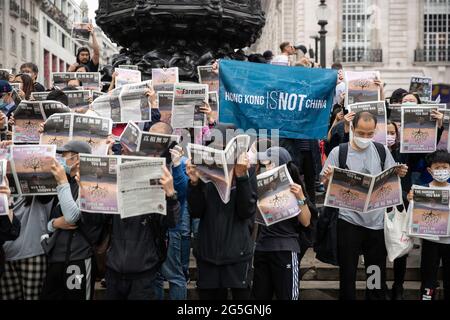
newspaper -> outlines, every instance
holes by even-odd
[[[13,100],[15,105],[19,105],[22,101],[22,99],[19,94],[17,89],[13,88],[12,92],[12,96],[11,96]]]
[[[46,91],[42,92],[32,92],[31,95],[32,100],[39,101],[43,101],[47,100],[48,94],[49,96],[50,91]]]
[[[56,146],[52,145],[13,145],[11,148],[11,166],[15,181],[19,194],[23,196],[40,195],[56,195],[57,193],[56,189],[57,183],[51,171],[51,167],[54,161],[56,152]]]
[[[187,151],[192,163],[197,166],[202,181],[206,183],[211,182],[214,184],[223,202],[228,204],[230,197],[231,189],[233,185],[234,169],[238,156],[244,152],[247,152],[250,142],[250,137],[246,135],[241,135],[232,139],[227,145],[226,150],[220,150],[196,144],[189,143],[187,147]]]
[[[105,95],[105,93],[100,91],[95,90],[91,90],[91,96],[93,101],[94,101],[99,97]]]
[[[119,204],[120,190],[124,190],[118,184],[118,178],[119,166],[124,163],[140,161],[164,162],[164,159],[159,159],[136,157],[112,156],[97,156],[86,154],[80,154],[80,191],[79,195],[80,203],[80,207],[83,212],[101,213],[108,214],[115,214],[120,215]],[[142,207],[141,202],[137,202],[134,206]],[[138,199],[138,201],[146,202],[148,199]],[[129,184],[124,186],[129,188]],[[124,208],[129,212],[129,208]],[[123,211],[122,215],[127,215]],[[151,184],[155,181],[149,181]],[[129,198],[124,200],[128,201]]]
[[[139,70],[138,66],[136,65],[119,65],[118,68],[123,69],[138,70]]]
[[[195,84],[186,84],[176,84],[174,88],[174,95],[172,113],[172,121],[171,126],[175,129],[202,127],[206,126],[206,115],[202,112],[200,110],[204,103],[208,101],[208,89],[207,85]]]
[[[411,76],[410,88],[409,92],[416,93],[418,94],[422,102],[427,102],[432,101],[432,78],[428,77],[418,76],[413,76],[412,78]]]
[[[144,160],[122,163],[119,165],[119,169],[117,173],[118,197],[118,210],[122,219],[147,214],[154,213],[166,215],[166,198],[165,193],[160,182],[163,173],[162,168],[165,164],[165,158],[149,158]]]
[[[41,106],[39,102],[24,101],[19,104],[17,108],[14,112],[15,123],[12,129],[12,139],[14,144],[19,143],[24,143],[28,144],[39,143],[39,125],[44,121],[43,116],[41,110]]]
[[[446,189],[429,187],[431,188],[413,186],[414,198],[411,206],[409,223],[409,233],[411,236],[426,237],[450,237],[450,221],[449,217],[450,213],[449,198],[450,190]]]
[[[364,111],[370,112],[372,114],[377,118],[377,125],[375,135],[373,139],[374,141],[382,144],[387,146],[387,124],[386,107],[384,101],[379,101],[377,102],[370,102],[364,103],[352,104],[348,106],[349,112],[354,112],[356,113]],[[350,139],[353,140],[353,129],[350,132]]]
[[[91,146],[93,155],[106,155],[108,152],[108,146],[107,141],[112,129],[112,122],[110,119],[90,116],[82,114],[57,114],[52,116],[45,122],[43,134],[41,136],[41,144],[48,144],[60,147],[73,140],[86,142]]]
[[[137,156],[148,157],[161,157],[166,154],[169,149],[180,142],[180,136],[174,135],[158,134],[160,133],[143,132],[134,122],[129,122],[119,139],[122,146],[126,147],[129,153]]]
[[[85,42],[89,42],[90,37],[89,26],[91,24],[87,23],[81,23],[75,22],[73,23],[72,32],[72,38],[78,40]]]
[[[44,101],[40,101],[41,108],[41,112],[43,116],[44,120],[46,120],[51,116],[54,114],[65,113],[69,113],[71,112],[70,108],[66,106],[62,103],[57,101],[46,100]]]
[[[66,96],[67,94],[68,100],[68,106],[69,108],[74,110],[77,112],[84,112],[88,110],[89,108],[90,91],[88,90],[72,90],[68,91],[65,91]]]
[[[157,91],[157,96],[158,106],[161,117],[160,121],[168,124],[171,125],[173,100],[174,95],[173,91],[159,91],[158,93]]]
[[[174,91],[174,84],[179,83],[179,71],[177,67],[174,68],[164,69],[152,69],[152,79],[153,87],[156,92],[163,91]]]
[[[78,79],[81,83],[84,90],[94,90],[101,91],[102,87],[100,82],[101,76],[99,72],[53,72],[51,75],[53,86],[60,88],[58,89],[63,89],[67,87],[68,82],[73,79]]]
[[[9,204],[8,197],[6,194],[2,193],[1,195],[0,193],[0,216],[9,214]],[[0,160],[0,186],[5,186],[7,185],[6,181],[7,161],[8,160]]]
[[[257,176],[257,193],[258,197],[257,206],[264,221],[267,226],[298,216],[301,211],[298,204],[297,199],[290,189],[293,182],[286,165],[265,172]]]
[[[8,147],[4,148],[0,148],[0,160],[5,160],[7,164],[6,165],[6,178],[8,179],[10,191],[11,191],[11,195],[14,196],[18,195],[18,190],[15,183],[15,179],[13,174],[12,173],[11,165],[10,161],[11,155],[11,149],[9,145]]]
[[[369,71],[359,72],[349,71],[345,72],[346,86],[346,93],[345,106],[346,108],[351,104],[367,102],[380,101],[381,95],[380,87],[376,85],[374,81],[377,79],[380,79],[380,73],[377,71]]]
[[[444,109],[439,109],[439,112],[443,113],[444,117],[443,122],[444,130],[441,136],[439,143],[436,148],[438,150],[445,150],[450,151],[449,140],[450,119],[450,110]]]
[[[325,198],[325,206],[343,209],[347,209],[363,213],[373,211],[378,209],[387,208],[399,205],[403,203],[402,198],[402,192],[400,180],[396,173],[396,169],[401,166],[396,166],[384,171],[377,176],[359,173],[334,167],[332,176],[330,180]]]
[[[428,153],[436,151],[436,147],[438,127],[437,121],[431,117],[431,112],[438,109],[431,107],[418,106],[416,107],[402,107],[402,127],[400,128],[401,140],[401,153]]]
[[[199,66],[198,69],[199,83],[208,85],[209,91],[212,92],[218,92],[219,90],[219,75],[213,71],[213,66],[211,65],[207,65],[209,66]]]
[[[138,83],[142,81],[141,78],[141,72],[138,70],[115,68],[115,72],[117,73],[115,80],[115,86],[116,88],[121,87],[128,84]]]
[[[398,105],[394,104],[389,106],[388,108],[390,112],[389,120],[397,124],[398,128],[402,127],[401,126],[401,113],[402,105],[400,104]]]
[[[125,85],[113,90],[107,94],[97,97],[92,103],[91,108],[102,117],[111,118],[114,123],[128,123],[129,121],[140,122],[144,122],[151,121],[151,111],[150,106],[146,92],[151,86],[151,81],[145,81],[140,83]]]

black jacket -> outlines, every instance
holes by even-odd
[[[227,204],[223,203],[215,187],[211,182],[206,184],[200,181],[196,187],[189,184],[188,191],[188,206],[191,217],[200,219],[198,238],[199,245],[198,254],[198,259],[217,265],[221,265],[232,264],[247,261],[253,256],[254,243],[251,237],[252,230],[256,215],[256,204],[257,200],[256,189],[256,176],[253,170],[249,177],[236,178],[236,187],[231,191],[230,200]]]
[[[12,241],[17,239],[20,234],[20,222],[14,215],[12,222],[10,220],[8,216],[0,216],[0,276],[4,272],[5,258],[3,247],[3,244],[7,241]]]
[[[178,222],[180,211],[179,200],[167,200],[167,215],[151,214],[123,219],[118,215],[112,216],[112,226],[111,243],[107,253],[107,260],[106,264],[108,269],[123,276],[131,278],[139,278],[149,272],[153,272],[163,263],[158,242],[166,239],[161,239],[169,228],[175,227]]]

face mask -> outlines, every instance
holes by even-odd
[[[417,103],[411,102],[406,102],[401,104],[404,106],[413,106],[417,105]]]
[[[363,150],[368,148],[371,144],[372,143],[372,139],[358,137],[354,137],[354,142],[358,148],[363,149]]]
[[[60,163],[64,168],[66,174],[69,175],[70,175],[72,168],[72,166],[69,166],[67,163],[65,158],[63,157],[59,158],[58,160]]]
[[[450,170],[446,170],[446,169],[444,170],[433,170],[432,173],[433,178],[438,182],[443,183],[450,179]]]
[[[389,147],[393,146],[396,142],[396,136],[394,135],[387,135],[387,144]]]
[[[0,109],[4,108],[5,107],[10,104],[6,102],[5,103],[5,98],[3,97],[4,98],[0,98]]]

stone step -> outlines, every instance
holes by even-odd
[[[339,281],[300,281],[300,300],[338,300],[339,294]],[[404,300],[419,300],[420,296],[420,282],[414,281],[406,281],[404,284]],[[188,283],[188,300],[198,300],[199,298],[195,280]],[[366,285],[365,281],[357,281],[356,286],[357,300],[364,300],[365,296],[365,291]],[[106,289],[102,287],[97,282],[95,292],[95,300],[104,300]],[[439,287],[436,298],[442,301],[443,297],[443,290]],[[166,282],[164,287],[165,291],[165,298],[168,299],[169,284]],[[388,288],[392,287],[392,281],[388,281],[387,284]],[[390,292],[388,292],[388,297],[389,299]]]

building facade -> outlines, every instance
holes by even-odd
[[[40,38],[39,34],[41,29],[39,21],[40,11],[39,6],[41,0],[0,0],[0,68],[11,69],[14,73],[18,71],[22,63],[30,61],[37,61],[37,57],[39,56]]]
[[[334,62],[341,62],[346,70],[380,70],[388,94],[398,87],[408,89],[410,78],[412,74],[432,76],[434,83],[450,83],[450,0],[327,0],[329,14],[326,39],[327,48],[326,53],[328,67]],[[319,29],[316,12],[320,1],[292,0],[263,0],[267,22],[262,36],[251,49],[256,52],[271,50],[276,54],[280,53],[279,44],[284,41],[290,41],[297,45],[303,44],[308,48],[315,49]]]

